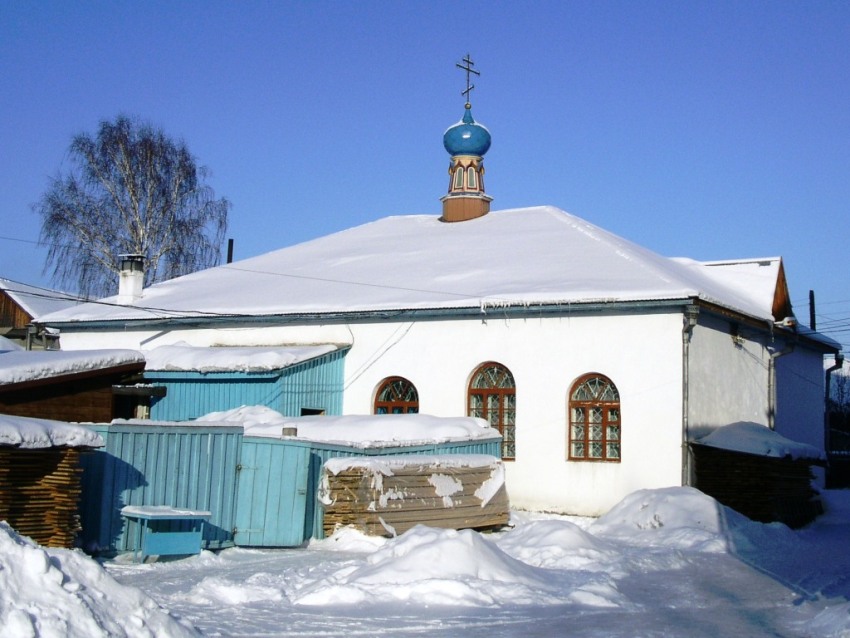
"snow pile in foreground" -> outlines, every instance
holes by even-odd
[[[284,428],[295,428],[298,438],[327,443],[339,443],[362,448],[386,446],[426,444],[438,442],[501,438],[499,432],[489,426],[485,420],[471,417],[439,417],[422,414],[403,414],[287,417],[269,408],[261,406],[243,406],[230,410],[211,413],[198,418],[197,421],[239,424],[243,426],[245,435],[250,436],[281,438]]]
[[[850,560],[844,550],[850,530],[850,492],[831,493],[826,515],[804,531],[749,521],[690,487],[636,491],[598,521],[542,514],[518,513],[513,530],[490,534],[416,527],[393,539],[369,537],[349,528],[302,548],[279,550],[233,548],[180,560],[141,564],[120,560],[107,563],[108,572],[127,586],[119,585],[91,559],[69,550],[42,550],[0,525],[0,636],[191,636],[193,631],[158,608],[137,587],[209,636],[378,636],[421,635],[475,638],[496,635],[522,638],[533,635],[609,636],[819,636],[839,638],[850,635],[850,586],[847,582]]]
[[[714,499],[694,488],[686,487],[673,487],[653,490],[639,490],[630,494],[607,513],[595,521],[588,530],[593,534],[624,540],[636,545],[659,546],[713,552],[728,551],[730,526],[737,527],[751,523],[743,516],[721,505]]]
[[[556,520],[540,520],[526,523],[507,533],[497,541],[500,548],[508,554],[525,563],[539,567],[565,569],[579,569],[591,571],[608,571],[620,556],[618,550],[610,543],[589,533],[570,521]]]
[[[416,526],[367,557],[364,564],[344,567],[327,578],[303,589],[293,602],[299,605],[361,604],[409,601],[421,605],[485,606],[554,604],[573,602],[596,607],[614,607],[624,602],[613,582],[604,575],[583,576],[564,594],[564,583],[547,570],[532,566],[512,557],[477,533],[470,530],[455,531]]]
[[[0,522],[0,634],[20,638],[77,638],[163,636],[176,637],[198,635],[195,630],[172,617],[138,589],[120,584],[93,560],[78,551],[41,548],[28,539],[18,535],[4,522]]]

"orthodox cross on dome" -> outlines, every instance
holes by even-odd
[[[468,109],[470,105],[469,95],[474,88],[474,84],[470,84],[470,75],[473,74],[480,76],[480,72],[472,68],[475,65],[468,53],[462,60],[463,64],[459,63],[456,63],[456,67],[460,68],[466,72],[466,89],[461,93],[466,99],[466,105]]]

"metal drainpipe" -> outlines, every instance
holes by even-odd
[[[839,352],[835,354],[835,364],[825,371],[825,392],[824,415],[824,448],[826,451],[830,450],[830,438],[829,415],[829,406],[831,391],[831,376],[834,371],[842,368],[844,363],[844,358],[843,353]]]
[[[693,482],[692,478],[691,457],[689,443],[690,438],[689,429],[689,346],[694,328],[698,323],[699,307],[695,304],[689,304],[685,309],[683,319],[682,342],[682,443],[682,486],[690,486]]]
[[[768,426],[770,430],[775,430],[776,400],[776,359],[782,356],[789,354],[794,351],[795,345],[793,342],[786,342],[786,346],[783,350],[771,352],[770,355],[768,375],[768,398],[769,402],[768,409]]]

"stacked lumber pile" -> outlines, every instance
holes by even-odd
[[[819,463],[810,459],[777,458],[722,449],[704,445],[691,444],[695,462],[695,487],[725,505],[756,521],[763,522],[781,522],[793,528],[803,527],[823,512],[817,493],[812,486],[812,465]]]
[[[400,534],[418,524],[447,529],[482,529],[503,526],[509,522],[509,503],[504,481],[504,469],[500,460],[487,455],[439,456],[363,457],[332,459],[324,465],[320,498],[324,506],[324,534],[329,537],[339,526],[352,526],[368,535],[391,536]]]
[[[78,507],[81,489],[80,447],[61,447],[26,449],[14,447],[0,446],[0,520],[5,520],[19,533],[44,546],[69,548],[73,546],[77,534],[81,528]]]

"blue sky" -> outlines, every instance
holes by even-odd
[[[494,140],[485,162],[493,209],[552,204],[660,253],[703,260],[783,255],[796,314],[808,324],[808,290],[817,292],[819,328],[845,328],[830,334],[850,345],[850,279],[844,254],[850,231],[850,2],[590,1],[578,2],[0,2],[0,276],[37,285],[51,285],[42,274],[45,250],[35,246],[41,222],[30,208],[64,164],[71,137],[121,113],[140,117],[185,140],[193,154],[213,172],[208,184],[233,202],[230,230],[237,260],[393,214],[438,213],[447,182],[442,132],[462,116],[465,79],[455,65],[469,52],[481,72],[472,95],[474,117],[490,129]]]

